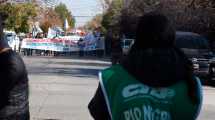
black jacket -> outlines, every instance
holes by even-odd
[[[24,63],[19,55],[14,52],[10,50],[0,54],[0,97],[1,95],[0,104],[0,119],[3,120],[29,120],[30,118],[29,111],[28,90],[28,78],[26,69]]]

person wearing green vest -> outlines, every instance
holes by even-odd
[[[202,103],[202,90],[200,81],[198,77],[194,76],[193,71],[193,64],[185,55],[182,51],[175,46],[175,30],[168,18],[160,13],[150,12],[141,17],[137,26],[136,39],[128,55],[124,58],[120,64],[112,66],[100,72],[99,75],[100,83],[95,95],[90,102],[88,106],[90,113],[95,120],[193,120],[197,119],[201,109]]]

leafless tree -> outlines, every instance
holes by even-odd
[[[154,11],[158,11],[163,13],[167,15],[173,22],[176,28],[176,29],[186,31],[191,31],[199,33],[203,33],[208,32],[215,31],[215,1],[213,0],[130,0],[133,2],[130,2],[129,7],[127,7],[122,11],[124,11],[123,16],[137,17],[142,15],[147,12]]]

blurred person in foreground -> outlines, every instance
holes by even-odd
[[[175,47],[175,31],[168,19],[163,14],[152,12],[141,17],[136,32],[136,39],[128,55],[119,65],[115,65],[99,73],[100,81],[99,86],[94,96],[90,102],[88,107],[91,114],[95,120],[193,120],[197,119],[201,108],[202,100],[202,90],[200,80],[193,75],[193,68],[192,63],[184,54],[181,50]]]
[[[24,63],[19,55],[13,51],[11,49],[8,45],[6,41],[4,41],[3,28],[4,22],[7,17],[7,15],[1,12],[0,13],[0,120],[28,120],[30,119],[29,108],[28,93],[29,95],[28,86],[28,78],[26,69]]]

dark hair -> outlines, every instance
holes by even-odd
[[[150,66],[147,66],[147,55],[146,53],[147,49],[167,49],[172,52],[170,52],[169,56],[173,58],[170,59],[176,59],[174,55],[178,56],[181,69],[180,70],[184,71],[183,76],[188,85],[188,94],[194,103],[198,102],[197,91],[196,93],[197,88],[197,84],[194,79],[193,70],[193,65],[192,63],[187,57],[179,48],[175,47],[175,30],[168,18],[162,14],[153,12],[151,13],[145,14],[144,16],[140,17],[139,23],[137,27],[136,34],[136,39],[127,57],[123,60],[122,64],[129,72],[135,76],[139,74],[142,75],[142,73],[136,73],[142,69],[146,72]],[[148,85],[155,87],[166,87],[172,85],[177,82],[179,81],[177,80],[171,80],[161,81],[158,84],[159,81],[150,81],[148,78],[146,81],[142,81]],[[149,59],[148,59],[149,62],[151,60]],[[152,60],[155,61],[157,60]],[[145,68],[140,68],[143,67]],[[143,78],[138,78],[141,79]]]
[[[175,35],[175,31],[168,19],[163,15],[158,13],[152,12],[153,13],[149,13],[141,17],[140,18],[137,28],[136,32],[136,36],[135,47],[142,48],[156,48],[171,47],[174,45]]]

